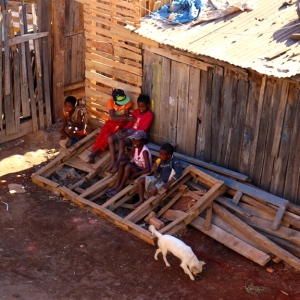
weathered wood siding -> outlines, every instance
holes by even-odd
[[[253,73],[246,74],[244,70],[232,69],[228,66],[221,66],[198,61],[198,65],[193,59],[181,55],[172,56],[169,51],[156,48],[144,47],[144,72],[143,91],[151,96],[155,118],[155,123],[151,130],[151,141],[161,144],[167,142],[177,142],[177,151],[181,153],[243,173],[252,179],[252,183],[274,194],[285,198],[295,203],[300,204],[299,170],[300,166],[299,138],[300,132],[300,103],[299,94],[300,84],[292,81],[270,78]]]
[[[84,88],[85,84],[84,82],[85,70],[84,64],[85,46],[84,32],[83,5],[74,0],[62,0],[53,2],[53,21],[52,19],[53,27],[53,110],[54,120],[57,121],[61,120],[63,103],[66,96],[73,95],[79,100],[85,96]]]
[[[38,32],[38,23],[36,9],[36,4],[28,5],[21,5],[21,3],[10,2],[2,8],[5,8],[0,14],[0,39],[2,51],[0,53],[0,70],[2,75],[0,79],[0,142],[5,142],[49,126],[51,122],[50,88],[49,83],[48,64],[49,60],[47,55],[47,51],[42,51],[48,47],[47,43],[49,32]]]

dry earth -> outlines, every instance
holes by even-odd
[[[198,258],[206,262],[203,273],[194,283],[180,268],[178,259],[170,255],[171,268],[167,268],[161,258],[157,262],[153,259],[155,248],[125,231],[116,227],[105,219],[85,211],[39,187],[31,182],[30,175],[34,172],[34,168],[43,164],[57,153],[59,136],[56,130],[57,125],[53,125],[50,129],[38,132],[11,142],[0,144],[0,299],[24,299],[28,300],[59,299],[141,299],[186,299],[193,300],[210,299],[214,300],[253,299],[300,299],[300,273],[284,263],[271,263],[264,268],[253,263],[191,227],[179,237],[192,247]],[[26,193],[9,193],[8,186],[11,182],[25,186]]]

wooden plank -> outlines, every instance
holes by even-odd
[[[208,67],[214,66],[210,64],[196,59],[194,59],[185,55],[182,55],[176,52],[175,50],[173,51],[169,49],[164,49],[160,47],[156,46],[153,46],[143,45],[143,49],[144,49],[148,51],[165,57],[171,60],[172,61],[183,63],[201,70],[207,71]]]
[[[233,197],[232,200],[233,203],[237,205],[239,202],[242,196],[243,195],[241,191],[236,191],[236,192]]]
[[[35,67],[36,90],[37,90],[36,100],[38,104],[39,118],[39,127],[40,129],[44,129],[45,127],[44,112],[44,101],[43,86],[42,81],[43,83],[42,72],[41,57],[39,40],[35,39],[34,42]],[[37,31],[37,17],[35,8],[35,4],[32,4],[33,25],[33,29],[36,34]]]
[[[197,137],[198,117],[196,113],[194,113],[198,111],[199,104],[200,82],[200,74],[201,70],[197,68],[191,67],[190,68],[188,94],[187,117],[189,126],[189,130],[185,131],[186,139],[185,150],[185,154],[194,158],[196,153],[195,143],[191,143],[188,141],[195,141]]]
[[[213,206],[209,205],[206,210],[206,216],[205,220],[204,227],[206,230],[210,230],[211,228],[212,212],[212,207]]]
[[[257,144],[259,136],[260,122],[262,111],[263,104],[264,100],[264,96],[266,84],[266,80],[267,76],[263,76],[261,85],[258,103],[258,107],[257,111],[255,124],[254,128],[255,128],[253,143],[252,147],[252,151],[250,157],[250,165],[249,176],[252,177],[254,171],[256,152],[257,154]]]
[[[11,20],[11,13],[6,11],[3,12],[4,22],[4,42],[3,40],[4,48],[4,87],[4,108],[6,135],[14,134],[17,130],[15,124],[20,120],[15,120],[14,109],[14,100],[12,92],[13,85],[11,80],[12,80],[11,64],[10,51],[9,43],[10,29],[12,27]]]
[[[65,1],[58,1],[53,7],[53,54],[53,113],[54,121],[61,120],[62,116],[62,99],[64,99],[64,85],[65,63],[65,41],[64,37],[65,19]]]
[[[229,165],[230,169],[238,170],[240,166],[240,158],[242,145],[244,126],[246,115],[247,104],[248,86],[248,81],[243,80],[239,78],[237,86],[237,92],[236,101],[233,105],[232,121],[232,127],[231,125],[232,130],[231,137],[232,141],[230,154]]]
[[[265,109],[268,115],[268,120],[264,125],[262,122],[262,126],[266,128],[266,136],[262,138],[261,144],[265,149],[265,154],[262,159],[259,158],[260,163],[261,167],[261,174],[259,180],[259,186],[263,189],[270,191],[271,182],[274,175],[274,165],[275,159],[271,154],[273,145],[276,123],[275,125],[278,107],[280,100],[280,96],[282,85],[282,81],[274,80],[274,84],[267,88],[266,93],[266,97],[271,98],[265,100],[266,104]],[[262,146],[259,147],[262,149]],[[258,182],[258,180],[255,181]]]
[[[32,33],[22,34],[24,35],[14,37],[9,39],[9,45],[11,46],[24,43],[27,42],[37,39],[41,38],[46,37],[49,35],[49,32],[35,32],[37,33]]]
[[[152,71],[151,104],[151,110],[152,110],[154,114],[154,118],[151,127],[151,140],[156,143],[158,144],[159,142],[159,138],[158,133],[159,135],[160,119],[161,119],[160,114],[161,93],[162,75],[162,57],[157,55],[153,55],[152,66]]]
[[[21,53],[21,86],[22,106],[22,113],[23,117],[28,117],[32,111],[30,113],[29,100],[29,94],[28,85],[27,72],[26,57],[25,46],[25,42],[20,44],[21,48],[20,47]],[[25,35],[25,31],[23,21],[20,24],[20,30],[21,36]],[[19,12],[20,20],[24,19],[23,18],[23,12],[22,7],[19,7]],[[34,124],[36,120],[37,122],[37,118],[35,116]],[[37,127],[38,126],[36,122],[36,129]]]
[[[286,262],[290,265],[294,267],[295,269],[300,270],[300,259],[299,259],[285,250],[281,248],[277,245],[268,239],[264,236],[260,234],[233,215],[218,205],[214,203],[213,206],[213,211],[218,214],[221,218],[225,220],[230,224],[234,226],[241,231],[243,231],[251,236],[254,242],[258,243],[264,247],[269,249],[269,251]]]
[[[172,64],[171,79],[173,74],[177,77],[176,81],[177,85],[173,85],[172,80],[171,83],[170,95],[172,95],[177,107],[177,116],[172,116],[171,123],[176,131],[175,139],[171,141],[177,143],[176,150],[184,154],[187,154],[186,147],[187,144],[194,145],[190,141],[195,139],[196,133],[192,131],[193,127],[192,125],[193,118],[189,119],[189,98],[186,96],[189,95],[190,79],[190,68],[188,65],[177,63],[174,70],[173,63]],[[192,149],[193,155],[194,153],[194,149]],[[189,130],[185,129],[189,128]]]
[[[133,93],[140,94],[141,92],[141,88],[136,86],[135,86],[125,83],[119,81],[113,80],[112,79],[97,73],[86,70],[85,69],[85,74],[86,78],[90,80],[94,80],[97,82],[104,84],[113,88],[117,88],[122,89],[127,92],[131,92]]]
[[[128,193],[132,194],[132,191],[136,191],[137,187],[137,185],[128,185],[117,194],[111,198],[102,205],[102,207],[107,208],[109,207],[111,210],[112,205],[122,197],[126,195]]]
[[[160,108],[159,115],[164,117],[159,118],[158,122],[159,122],[158,130],[159,140],[159,144],[163,144],[171,141],[170,132],[165,128],[168,128],[170,123],[169,119],[171,114],[164,113],[169,110],[170,89],[171,77],[171,60],[162,56],[161,65],[161,71],[162,73],[161,78],[160,95],[160,99],[156,99],[158,107]],[[149,52],[145,51],[145,55]],[[151,129],[150,131],[150,137],[151,135]],[[156,120],[156,115],[155,118]]]
[[[4,112],[3,109],[4,105],[3,88],[4,84],[3,80],[3,76],[0,76],[0,130],[0,134],[3,129],[3,117],[2,117]],[[3,51],[0,51],[0,74],[4,73],[3,72]],[[3,47],[3,42],[4,38],[2,34],[2,30],[0,30],[0,40],[1,50]],[[3,15],[4,14],[0,13],[0,28],[3,28]]]
[[[205,221],[202,217],[197,217],[189,223],[191,225],[205,234],[213,238],[226,246],[231,249],[262,266],[266,265],[271,259],[269,255],[244,242],[238,238],[237,238],[218,227],[212,224],[210,229],[206,231],[205,225]]]
[[[250,217],[253,215],[242,208],[238,206],[231,202],[229,198],[220,196],[216,198],[216,201],[226,207],[230,209],[230,210],[235,212],[241,215],[246,215],[244,216]]]
[[[196,148],[195,157],[196,158],[203,160],[204,159],[205,139],[205,127],[204,122],[206,119],[206,106],[205,102],[207,90],[207,72],[201,70],[200,75],[200,80],[199,84],[200,88],[199,95],[199,102],[197,116],[198,121],[197,136]]]
[[[45,100],[45,110],[46,114],[45,119],[45,124],[48,129],[52,123],[52,112],[50,96],[51,97],[50,85],[51,81],[49,75],[48,70],[50,66],[49,60],[48,47],[47,40],[43,38],[42,45],[42,55],[43,75],[44,98]]]
[[[290,85],[288,90],[287,101],[286,105],[284,109],[279,105],[279,109],[283,109],[285,112],[283,117],[280,140],[280,145],[277,152],[277,156],[274,162],[274,167],[273,174],[270,188],[270,192],[277,195],[283,195],[288,159],[289,159],[287,154],[290,149],[294,126],[292,125],[297,121],[295,119],[297,104],[295,100],[295,85]]]
[[[232,137],[232,115],[234,111],[233,105],[236,101],[236,93],[231,91],[237,91],[237,80],[236,75],[226,69],[224,71],[225,75],[224,79],[222,113],[220,117],[220,127],[222,139],[221,140],[220,150],[217,154],[217,161],[222,162],[222,166],[228,168],[229,164],[230,154],[233,142]]]
[[[30,102],[31,112],[31,117],[33,120],[33,126],[32,131],[35,132],[38,130],[37,111],[35,95],[34,88],[33,70],[32,69],[31,54],[30,49],[29,42],[25,42],[25,53],[26,61],[27,83],[27,87],[29,91]],[[26,6],[24,5],[23,4],[19,12],[20,14],[20,20],[22,15],[23,21],[24,22],[23,26],[20,26],[20,31],[25,33],[26,35],[28,32],[26,14]]]
[[[260,82],[253,74],[253,78],[249,82],[249,89],[248,94],[247,109],[244,127],[244,131],[242,139],[241,157],[239,169],[241,173],[248,173],[250,169],[250,158],[253,144],[254,140],[254,133],[255,129],[254,127],[257,114],[258,104],[259,93],[258,92],[260,88]]]
[[[300,203],[299,198],[300,200],[300,194],[298,194],[299,185],[300,179],[299,167],[300,163],[300,156],[298,151],[295,151],[295,149],[300,149],[300,142],[298,128],[300,128],[300,94],[298,89],[295,89],[295,99],[296,103],[295,112],[295,117],[292,134],[289,152],[288,156],[289,158],[287,166],[283,197],[299,205]]]
[[[212,79],[211,94],[211,103],[210,101],[211,107],[211,145],[212,143],[211,152],[211,161],[216,164],[220,164],[220,161],[218,161],[218,153],[221,153],[222,130],[220,130],[220,118],[222,109],[222,97],[223,75],[224,72],[223,67],[217,66],[216,65]]]
[[[14,108],[14,115],[16,132],[20,131],[20,118],[21,98],[21,94],[20,90],[21,86],[20,79],[20,61],[21,63],[19,47],[17,47],[13,52],[13,62],[14,60],[13,66],[14,70],[13,71],[13,77],[14,83],[13,88]]]
[[[277,111],[277,115],[275,124],[275,133],[271,156],[277,158],[278,154],[281,137],[282,130],[285,112],[286,103],[287,103],[289,85],[288,81],[284,80],[283,82],[279,106]]]

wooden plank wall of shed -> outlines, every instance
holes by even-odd
[[[84,59],[85,49],[84,32],[83,5],[74,0],[62,0],[53,2],[53,85],[53,113],[55,121],[61,120],[61,111],[65,97],[72,94],[78,99],[85,97],[84,86],[85,86],[84,79]]]
[[[300,187],[299,182],[300,154],[298,150],[300,145],[300,96],[298,83],[281,79],[268,78],[252,72],[248,78],[244,72],[233,71],[225,67],[209,65],[200,68],[188,63],[181,63],[172,59],[169,54],[165,56],[152,52],[146,47],[143,54],[144,60],[143,92],[149,94],[154,104],[155,123],[151,130],[151,140],[156,143],[176,142],[178,152],[246,174],[252,179],[252,183],[274,194],[285,198],[300,205]]]

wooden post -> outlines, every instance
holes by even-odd
[[[65,64],[65,41],[64,37],[65,19],[65,0],[60,1],[56,1],[53,7],[53,40],[54,44],[53,57],[53,116],[55,122],[61,119],[62,114],[62,110],[64,99],[64,76],[65,72],[64,68]]]

